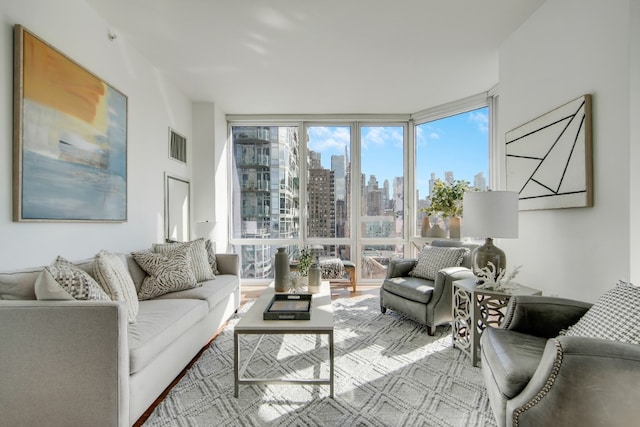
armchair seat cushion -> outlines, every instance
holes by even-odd
[[[530,381],[539,365],[548,339],[504,329],[486,328],[481,338],[483,358],[483,368],[491,373],[496,386],[504,398],[510,399],[518,395]]]
[[[433,282],[425,279],[412,277],[393,277],[385,280],[383,285],[385,290],[391,293],[399,296],[405,299],[418,302],[425,304],[429,302],[433,294]]]

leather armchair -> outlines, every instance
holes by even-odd
[[[542,296],[515,296],[510,299],[503,327],[485,329],[481,338],[481,351],[482,369],[491,404],[498,426],[559,426],[570,425],[593,426],[620,426],[637,425],[640,413],[640,346],[609,340],[579,337],[559,336],[560,331],[576,323],[592,304],[572,300]]]
[[[380,289],[380,306],[382,314],[390,309],[402,314],[427,327],[428,335],[434,335],[437,326],[452,321],[452,281],[474,277],[470,269],[471,263],[470,251],[478,245],[464,244],[458,241],[444,240],[436,240],[431,243],[432,246],[449,247],[465,247],[470,249],[468,254],[464,257],[461,266],[442,269],[436,275],[435,280],[429,280],[408,275],[417,263],[417,259],[408,258],[393,260],[389,263],[386,276]]]

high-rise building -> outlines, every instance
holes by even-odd
[[[296,237],[299,229],[299,192],[298,185],[299,167],[296,153],[300,151],[296,127],[258,126],[236,126],[232,130],[234,163],[240,190],[239,194],[234,193],[233,199],[234,207],[233,229],[237,238],[283,238]],[[267,278],[272,277],[272,247],[260,245],[243,245],[241,255],[243,277]],[[272,187],[272,183],[280,184]]]
[[[474,175],[474,187],[479,190],[484,192],[487,188],[486,180],[484,176],[483,172],[477,173],[479,174]]]
[[[327,169],[319,168],[309,170],[308,195],[308,213],[307,224],[309,237],[322,237],[331,238],[336,237],[335,214],[334,172]]]

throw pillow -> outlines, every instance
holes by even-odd
[[[443,268],[459,266],[467,250],[466,248],[452,247],[445,247],[425,246],[421,251],[418,257],[417,263],[409,275],[430,280],[435,280],[436,273]]]
[[[58,256],[54,262],[49,266],[45,267],[43,272],[37,281],[36,296],[40,299],[70,299],[64,296],[65,292],[76,300],[87,300],[110,301],[109,297],[100,286],[88,273],[62,257]],[[51,280],[51,279],[59,285],[59,289]]]
[[[135,323],[139,309],[139,304],[136,289],[131,276],[127,267],[119,255],[102,250],[95,257],[93,264],[93,275],[113,301],[125,301],[128,309],[128,319],[129,323]]]
[[[640,287],[621,281],[612,289],[603,294],[596,302],[583,316],[577,323],[567,329],[564,335],[596,338],[612,340],[634,344],[640,344]]]
[[[37,300],[75,300],[54,278],[48,268],[43,268],[36,280],[34,289]]]
[[[221,274],[217,267],[217,262],[215,252],[215,248],[213,243],[210,239],[206,239],[205,242],[206,252],[207,250],[208,261],[212,270],[214,274]]]
[[[153,244],[153,252],[160,253],[166,255],[170,253],[183,245],[187,245],[189,249],[190,261],[190,266],[196,278],[197,282],[214,279],[215,277],[208,260],[208,256],[205,244],[204,239],[197,239],[190,242],[182,243]]]
[[[148,275],[144,280],[137,297],[142,300],[150,299],[167,293],[199,287],[194,274],[190,267],[189,250],[189,245],[182,245],[166,255],[149,251],[145,251],[133,252],[132,255],[141,268],[145,270]]]

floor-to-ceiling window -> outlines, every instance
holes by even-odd
[[[232,200],[230,240],[235,252],[241,255],[242,278],[270,279],[274,277],[273,260],[278,247],[285,246],[293,259],[303,246],[310,247],[318,258],[338,258],[356,263],[358,281],[378,282],[385,277],[388,263],[393,258],[412,256],[428,239],[419,237],[423,214],[420,209],[428,206],[431,186],[437,178],[443,181],[466,180],[472,188],[487,189],[489,178],[489,152],[490,144],[488,97],[476,96],[472,100],[408,115],[381,116],[374,120],[368,117],[303,117],[286,123],[268,118],[251,124],[247,119],[229,120],[232,145]],[[447,223],[436,217],[432,221],[441,221],[446,230]]]
[[[406,124],[363,124],[359,127],[360,133],[360,173],[357,185],[357,194],[359,198],[358,227],[358,245],[360,257],[360,276],[363,280],[370,279],[381,279],[385,277],[388,264],[391,259],[404,257],[405,215],[404,209],[405,169]]]
[[[488,186],[489,158],[489,131],[488,106],[478,108],[420,123],[415,126],[415,188],[417,211],[414,234],[419,236],[424,214],[421,209],[429,206],[434,183],[439,180],[451,185],[455,181],[465,181],[471,189],[487,190]],[[446,231],[449,225],[447,220],[436,216],[431,218],[432,225],[437,224]]]

